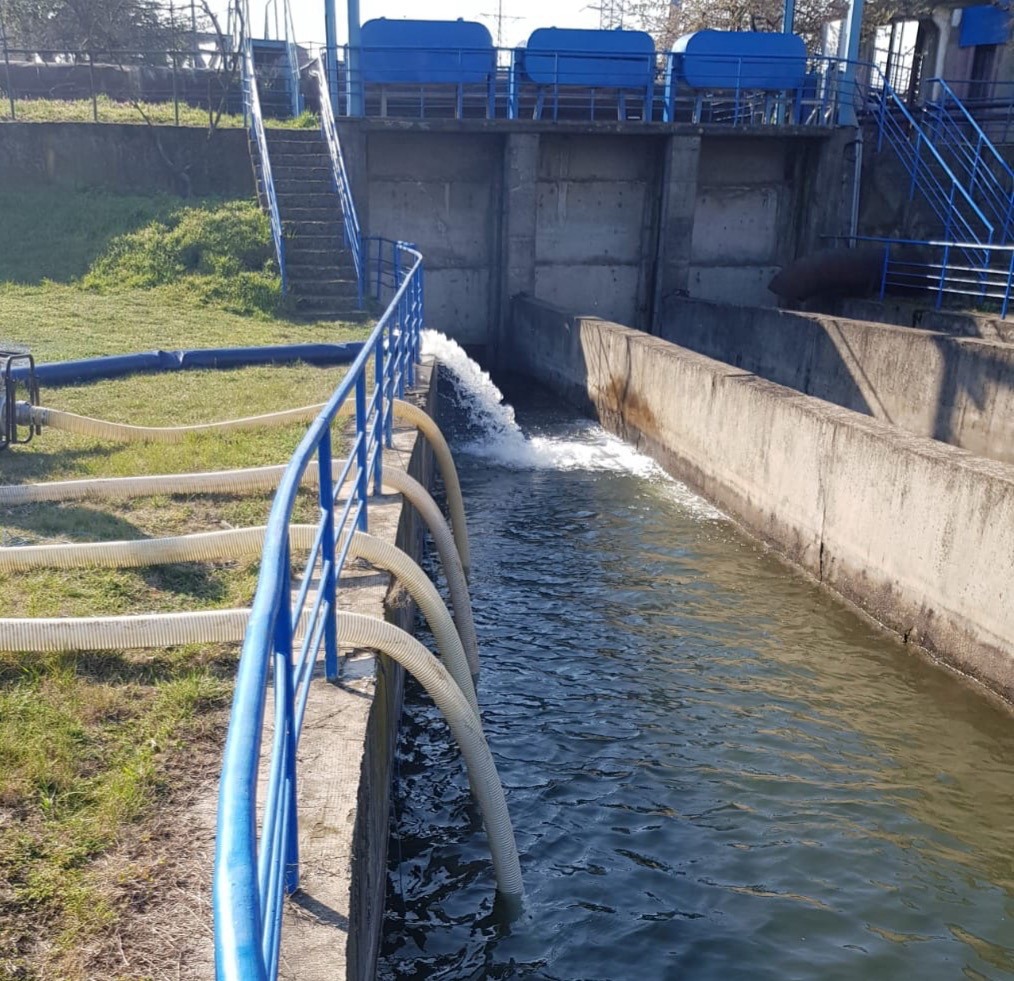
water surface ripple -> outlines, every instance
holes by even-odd
[[[401,738],[381,978],[725,979],[732,978],[1014,978],[1014,721],[1006,709],[913,654],[802,579],[683,489],[665,478],[613,469],[511,469],[464,455],[459,462],[472,535],[474,601],[483,667],[480,691],[485,728],[507,792],[526,878],[527,915],[507,928],[493,914],[488,850],[456,750],[435,709],[415,691]],[[547,442],[610,443],[601,431],[541,408],[519,412],[523,426]]]

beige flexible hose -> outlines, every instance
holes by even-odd
[[[183,562],[205,562],[259,555],[262,551],[266,527],[256,527],[157,539],[78,544],[58,544],[0,548],[0,573],[14,573],[43,568],[65,569],[91,567],[124,568]],[[349,543],[349,557],[362,559],[396,576],[404,585],[422,612],[433,634],[442,657],[463,694],[478,716],[476,694],[465,650],[450,613],[432,582],[410,556],[392,544],[371,535],[354,532]],[[311,525],[292,525],[290,529],[290,545],[295,550],[308,551],[313,545],[317,529]]]
[[[40,406],[34,406],[22,401],[16,408],[19,425],[36,425],[117,442],[180,443],[189,435],[215,433],[273,427],[314,420],[324,407],[324,403],[232,420],[175,427],[147,427],[116,423]]]
[[[191,644],[237,642],[242,641],[249,616],[249,609],[214,610],[142,615],[74,618],[0,618],[0,650],[20,652],[51,652],[97,650],[127,650],[174,647]]]
[[[243,469],[197,473],[169,474],[111,478],[93,478],[36,484],[0,485],[0,506],[15,506],[35,503],[86,499],[97,500],[124,500],[157,495],[235,494],[276,489],[286,468],[285,464]]]
[[[104,478],[50,483],[0,486],[0,507],[40,502],[89,498],[118,499],[165,494],[231,493],[268,490],[276,487],[286,469],[285,464],[237,470],[204,473],[118,478]],[[478,647],[467,583],[459,554],[449,527],[433,498],[419,482],[395,466],[384,470],[384,493],[400,493],[416,508],[434,539],[448,583],[455,620],[464,646],[473,678],[479,675]],[[303,479],[308,483],[317,483],[317,470],[315,462],[308,467]]]
[[[452,452],[440,428],[430,415],[417,405],[396,398],[392,403],[394,419],[415,426],[428,442],[437,461],[446,491],[454,538],[462,563],[466,579],[470,573],[470,547],[461,487]]]
[[[416,677],[443,713],[465,760],[469,778],[486,826],[499,891],[508,901],[521,902],[523,890],[518,854],[503,790],[476,713],[447,669],[415,638],[385,621],[360,614],[339,613],[339,632],[343,645],[381,650]],[[225,610],[121,617],[14,620],[0,619],[0,650],[35,651],[134,649],[170,647],[196,643],[240,642],[244,636],[250,610]]]
[[[456,625],[465,649],[473,679],[477,681],[480,669],[477,638],[468,587],[459,553],[456,548],[452,534],[439,508],[425,487],[404,471],[392,467],[384,468],[384,491],[391,487],[413,505],[427,526],[436,546],[447,581]]]
[[[475,687],[465,648],[454,622],[437,589],[417,563],[406,553],[392,544],[372,535],[357,532],[352,535],[349,553],[393,574],[402,582],[422,612],[432,632],[442,659],[455,682],[478,719],[479,711]]]
[[[382,620],[362,615],[341,613],[340,618],[341,642],[382,651],[403,666],[421,683],[445,717],[464,758],[472,788],[485,823],[499,892],[507,901],[519,904],[523,896],[523,884],[516,844],[503,789],[478,719],[448,672],[427,649],[408,633]]]

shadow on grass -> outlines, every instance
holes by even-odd
[[[119,445],[107,444],[77,449],[64,448],[54,451],[27,450],[16,447],[7,448],[0,456],[0,483],[35,482],[42,480],[89,479],[92,475],[85,472],[73,477],[52,477],[54,470],[66,471],[74,463],[106,458],[119,450]]]
[[[86,506],[45,502],[37,504],[11,508],[0,512],[0,537],[11,529],[16,529],[46,538],[65,537],[74,541],[91,542],[121,540],[136,540],[145,537],[144,533],[133,523],[121,517]]]
[[[184,649],[172,652],[147,652],[140,657],[114,651],[66,652],[42,655],[35,652],[0,654],[0,685],[20,682],[61,671],[71,671],[80,678],[104,684],[150,686],[173,681],[188,676],[198,669],[206,670],[220,678],[230,678],[235,669],[235,657],[225,650],[210,657],[187,657]]]
[[[68,283],[85,274],[96,258],[105,253],[114,237],[137,229],[178,209],[183,202],[167,195],[148,196],[115,194],[103,191],[41,186],[0,192],[0,212],[5,218],[0,224],[0,266],[3,281],[35,285],[47,280]]]
[[[164,592],[187,596],[204,601],[220,603],[228,594],[225,584],[215,575],[214,571],[198,564],[177,564],[146,567],[141,570],[142,576],[146,584],[152,588]]]

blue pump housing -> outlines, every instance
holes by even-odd
[[[807,52],[804,40],[796,34],[755,32],[733,32],[703,30],[678,38],[673,45],[673,72],[677,81],[693,89],[784,91],[798,89],[803,85],[806,73]]]
[[[496,58],[490,33],[483,24],[468,21],[392,20],[381,18],[368,21],[361,28],[361,70],[365,83],[396,84],[469,84],[486,83],[495,72]]]
[[[654,43],[650,35],[642,31],[543,28],[533,31],[528,40],[519,67],[528,81],[544,86],[557,84],[619,89],[634,89],[647,87],[653,80],[655,58]]]

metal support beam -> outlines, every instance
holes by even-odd
[[[859,54],[860,39],[863,15],[864,0],[850,0],[847,21],[842,27],[848,30],[844,69],[842,75],[842,92],[839,101],[839,124],[853,126],[857,125],[856,105],[857,101],[856,80],[855,76]]]
[[[325,24],[325,56],[324,61],[326,76],[326,88],[331,98],[333,111],[338,111],[335,105],[338,85],[337,34],[335,0],[324,0]]]
[[[792,33],[793,31],[795,8],[795,0],[785,0],[783,13],[782,30],[783,33]]]
[[[348,113],[352,116],[363,116],[365,112],[364,88],[361,69],[361,41],[359,0],[347,0],[348,32],[347,83],[349,95]]]

